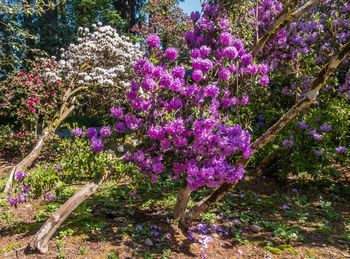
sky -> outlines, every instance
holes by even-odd
[[[188,15],[193,11],[201,11],[201,5],[200,0],[185,0],[184,2],[180,2],[179,6],[184,10],[184,12],[188,14]]]

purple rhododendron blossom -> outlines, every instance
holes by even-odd
[[[97,153],[102,152],[104,147],[102,139],[94,137],[90,139],[90,143],[91,149],[92,151]]]
[[[160,45],[160,40],[159,36],[155,35],[157,34],[153,34],[149,36],[148,36],[146,40],[147,44],[151,47],[156,48],[154,49],[158,49]]]
[[[100,133],[101,137],[104,138],[109,137],[111,135],[111,131],[110,127],[106,126],[105,126],[101,128]]]
[[[72,132],[75,136],[79,137],[84,134],[83,133],[83,132],[82,128],[76,127],[78,128],[74,128],[72,131]]]
[[[170,47],[166,49],[165,54],[167,58],[171,61],[173,61],[177,58],[178,54],[178,53],[177,49],[173,47]]]

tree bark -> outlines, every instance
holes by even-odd
[[[57,119],[43,130],[42,134],[35,145],[31,151],[23,160],[13,167],[10,173],[10,175],[3,192],[6,196],[8,194],[12,186],[12,183],[16,172],[25,170],[26,168],[30,167],[35,160],[39,155],[49,137],[54,133],[63,120],[74,110],[75,106],[76,105],[71,105],[70,107],[62,111]]]
[[[273,139],[285,126],[303,110],[315,101],[321,87],[324,85],[328,78],[340,64],[350,53],[350,42],[347,42],[340,50],[339,54],[330,59],[330,60],[321,70],[313,81],[305,97],[298,102],[258,139],[251,145],[252,151],[252,155],[255,153],[267,143]],[[187,212],[184,215],[180,220],[180,225],[185,228],[188,228],[195,218],[221,199],[229,190],[235,186],[235,183],[233,184],[224,183],[209,196],[196,204]],[[241,163],[245,166],[249,163],[249,159],[242,158],[239,158],[237,163]]]
[[[176,202],[173,213],[175,219],[180,219],[184,214],[186,210],[190,195],[192,191],[187,187],[187,183],[185,179],[183,183],[183,184],[179,189]]]
[[[54,233],[73,211],[83,202],[91,195],[96,192],[99,187],[111,174],[115,172],[115,168],[110,167],[101,177],[84,185],[80,190],[71,197],[56,211],[55,211],[35,235],[34,237],[28,245],[26,249],[27,251],[38,252],[44,254],[48,252],[48,242],[51,238]]]

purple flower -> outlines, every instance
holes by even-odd
[[[166,49],[165,54],[167,58],[171,61],[175,60],[177,58],[178,54],[178,53],[177,49],[173,47],[170,47]]]
[[[183,137],[175,137],[173,138],[174,144],[174,145],[178,147],[182,147],[186,145],[187,143],[187,139]]]
[[[19,182],[20,181],[24,178],[28,176],[27,175],[26,171],[18,171],[16,174],[16,178]]]
[[[294,189],[293,187],[292,192],[297,193],[298,191],[295,187]]]
[[[226,27],[229,25],[229,21],[227,19],[223,18],[219,20],[218,24],[221,29],[227,28]]]
[[[136,228],[136,229],[141,230],[142,230],[142,226],[141,225],[137,225]]]
[[[186,71],[184,67],[180,66],[176,66],[172,69],[171,74],[175,77],[179,77],[177,78],[183,79],[185,75]]]
[[[201,80],[202,78],[202,71],[197,69],[198,70],[195,70],[192,74],[192,76],[193,80],[197,82]]]
[[[314,134],[313,137],[314,139],[318,141],[322,140],[323,135],[318,134]]]
[[[201,56],[200,51],[201,50],[194,48],[196,49],[192,49],[190,54],[192,58],[194,58],[195,59],[200,57]]]
[[[156,88],[156,83],[152,78],[146,77],[145,77],[142,82],[141,84],[142,88],[146,91],[155,90]]]
[[[303,121],[298,121],[298,127],[301,129],[307,129],[309,126],[305,120]]]
[[[94,137],[90,139],[90,143],[91,149],[92,151],[98,153],[102,151],[103,151],[104,146],[102,140],[99,138]]]
[[[170,144],[171,144],[169,140],[167,139],[163,139],[163,141],[162,139],[160,143],[161,147],[163,147],[165,149],[169,148]]]
[[[339,153],[344,153],[346,149],[346,147],[344,146],[340,146],[336,148],[336,152]]]
[[[283,209],[290,210],[290,207],[288,205],[284,204],[282,207]]]
[[[222,34],[221,32],[220,38],[220,42],[225,45],[230,45],[232,41],[232,37],[231,33],[227,32],[223,32]]]
[[[205,57],[209,55],[211,51],[211,48],[205,45],[200,48],[200,53],[201,57]]]
[[[238,53],[236,48],[232,46],[231,47],[227,47],[224,49],[223,50],[223,55],[224,55],[228,58],[233,60],[234,59],[238,56]]]
[[[148,36],[146,40],[148,45],[151,47],[156,48],[154,49],[158,49],[160,45],[160,38],[155,34],[151,34],[153,35]]]
[[[134,187],[133,192],[130,193],[130,196],[135,196],[137,193],[137,189],[135,188]]]
[[[112,115],[117,118],[120,119],[124,118],[123,117],[123,112],[121,107],[116,108],[112,107],[111,110],[111,115]]]
[[[253,60],[253,58],[251,54],[244,54],[241,58],[242,63],[245,65],[249,65]]]
[[[320,127],[320,131],[327,132],[328,132],[332,129],[331,125],[330,125],[326,123],[325,123]]]
[[[111,135],[111,131],[110,127],[106,126],[105,126],[101,128],[100,133],[100,134],[102,138],[109,137]]]
[[[263,86],[268,85],[270,81],[269,82],[269,77],[267,75],[263,75],[260,80],[261,85]]]
[[[195,12],[191,12],[190,17],[193,22],[197,21],[200,17],[200,13],[197,11]]]
[[[220,69],[220,70],[218,74],[219,78],[223,80],[228,80],[230,77],[230,73],[229,69],[225,68],[224,68]]]
[[[72,131],[72,132],[75,136],[80,137],[83,133],[83,132],[82,128],[76,127],[78,128],[74,128]]]
[[[324,151],[324,149],[320,149],[320,150],[315,151],[316,156],[322,156],[322,155]]]
[[[47,193],[46,196],[47,199],[50,200],[57,198],[56,197],[56,195],[52,195],[49,193]]]
[[[126,128],[124,123],[122,122],[120,122],[116,124],[116,131],[119,133],[123,133],[125,131],[125,127]]]
[[[234,41],[233,39],[232,46],[234,46],[237,50],[238,51],[242,50],[244,49],[244,45],[242,41],[239,39],[235,39]]]
[[[91,127],[87,129],[87,132],[85,136],[90,139],[94,137],[96,137],[98,132],[97,132],[96,128]]]

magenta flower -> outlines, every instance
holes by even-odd
[[[170,47],[166,49],[165,54],[167,58],[171,61],[175,60],[177,58],[178,54],[178,53],[177,49],[173,47]]]
[[[222,34],[221,32],[220,38],[220,42],[225,45],[230,45],[232,41],[232,37],[231,33],[227,32],[223,32]]]
[[[111,115],[119,119],[122,119],[123,117],[123,112],[121,107],[116,108],[112,107],[111,110]]]
[[[102,140],[99,138],[93,137],[90,139],[90,143],[91,149],[92,151],[98,153],[102,151],[103,151],[104,146]]]
[[[261,85],[263,86],[268,85],[270,81],[269,82],[269,77],[267,75],[263,75],[260,80]]]
[[[109,137],[111,135],[111,131],[110,127],[106,126],[105,126],[101,128],[100,133],[100,134],[102,138]]]
[[[193,71],[192,76],[193,80],[197,82],[201,80],[202,78],[202,71],[197,69],[198,70]]]
[[[75,136],[80,137],[82,134],[83,136],[83,132],[82,128],[77,128],[79,127],[75,128],[72,130],[72,132]]]
[[[228,80],[230,77],[230,73],[229,69],[225,68],[223,68],[219,71],[218,75],[220,79],[224,80]]]
[[[155,34],[151,34],[153,35],[148,36],[146,40],[148,45],[153,48],[158,49],[160,45],[160,38]]]
[[[119,133],[123,133],[124,132],[126,128],[124,123],[122,122],[120,122],[116,124],[116,131]]]

